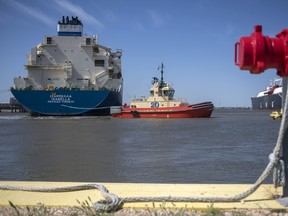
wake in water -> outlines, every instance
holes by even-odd
[[[27,119],[28,116],[23,115],[19,115],[15,114],[3,115],[1,112],[0,119],[1,120],[14,120],[23,119]]]
[[[24,119],[43,120],[55,120],[59,119],[64,120],[68,119],[66,120],[72,119],[70,120],[87,119],[109,119],[113,117],[105,116],[41,116],[33,117],[31,116],[27,113],[19,113],[3,112],[1,113],[0,111],[0,120],[15,120]]]

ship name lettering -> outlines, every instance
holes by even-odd
[[[51,94],[50,96],[50,100],[46,101],[49,103],[74,103],[74,100],[72,100],[72,95],[63,95]]]

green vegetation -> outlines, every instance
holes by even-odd
[[[201,215],[204,216],[224,216],[224,215],[220,210],[213,207],[213,204],[212,204],[206,208],[208,209]]]
[[[22,211],[17,207],[10,201],[9,202],[10,205],[14,211],[14,214],[12,215],[20,216],[24,215],[31,216],[46,216],[51,215],[46,207],[42,204],[36,207],[31,208],[31,207],[26,206],[24,211]]]
[[[90,216],[111,216],[115,214],[111,213],[107,213],[102,211],[98,211],[93,207],[93,203],[90,197],[88,197],[88,201],[86,200],[82,202],[81,203],[78,199],[77,201],[80,205],[80,207],[76,207],[74,208],[78,209],[81,214],[81,215]]]
[[[77,207],[48,207],[43,204],[33,207],[22,207],[16,206],[11,202],[9,201],[10,207],[3,208],[5,207],[0,208],[0,215],[9,216],[56,216],[60,215],[67,216],[113,216],[132,216],[136,215],[145,216],[226,216],[228,211],[230,216],[244,216],[253,215],[255,212],[257,215],[282,215],[288,212],[284,209],[274,210],[266,210],[262,209],[256,210],[238,210],[234,209],[230,210],[221,210],[214,207],[213,204],[207,206],[207,209],[202,210],[188,209],[187,206],[180,208],[176,208],[176,204],[172,203],[173,207],[167,207],[166,203],[164,202],[158,206],[153,203],[152,207],[148,207],[144,209],[122,209],[116,212],[107,213],[102,211],[97,211],[93,206],[93,202],[89,196],[84,202],[76,201],[81,205]],[[261,214],[261,211],[266,213]]]

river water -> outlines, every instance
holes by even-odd
[[[280,119],[274,120],[269,116],[270,111],[232,110],[215,110],[211,118],[205,119],[119,119],[108,117],[31,117],[27,114],[19,113],[0,113],[0,180],[41,181],[105,182],[174,183],[254,183],[269,162],[268,157],[272,151],[276,142],[280,125]],[[269,184],[272,179],[268,179]]]

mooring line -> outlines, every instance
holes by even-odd
[[[120,198],[116,195],[112,193],[110,193],[104,185],[94,183],[96,184],[85,184],[72,186],[62,187],[49,188],[43,187],[32,187],[16,186],[4,185],[0,185],[0,190],[10,190],[17,191],[38,192],[50,193],[55,192],[69,192],[85,190],[98,189],[103,197],[105,198],[105,200],[101,200],[95,203],[94,202],[94,206],[97,210],[102,211],[108,212],[115,211],[121,207],[123,203],[122,199]]]

